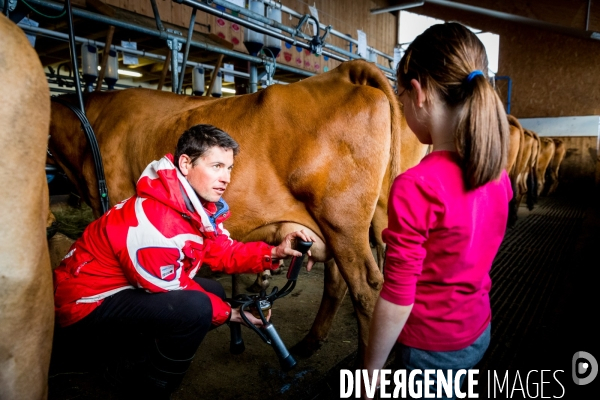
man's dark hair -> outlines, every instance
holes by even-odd
[[[188,155],[193,163],[200,157],[204,155],[211,147],[219,147],[225,149],[232,149],[235,157],[239,152],[239,145],[229,134],[211,125],[200,124],[191,127],[182,134],[178,141],[174,157],[175,165],[179,168],[179,157],[184,154]]]

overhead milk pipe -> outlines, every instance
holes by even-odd
[[[166,40],[177,40],[183,42],[187,40],[181,36],[164,31],[159,31],[143,27],[113,18],[83,10],[76,7],[73,11],[73,15],[87,19],[144,34]],[[191,45],[197,48],[229,56],[243,60],[250,61],[260,64],[266,64],[270,61],[264,59],[212,45],[192,40]],[[29,3],[60,11],[64,10],[62,4],[43,0],[28,0]],[[278,65],[278,69],[294,73],[299,75],[312,76],[316,74],[301,69],[286,65]],[[133,53],[131,49],[126,49],[126,53]]]
[[[295,38],[286,36],[278,32],[276,32],[264,26],[260,26],[245,19],[237,17],[193,0],[172,0],[178,3],[197,8],[205,12],[236,23],[237,24],[253,30],[257,32],[266,34],[284,41],[293,45],[307,49],[311,49],[310,45]],[[304,39],[313,39],[295,29],[279,23],[254,12],[231,3],[218,0],[212,0],[216,4],[223,3],[225,6],[233,11],[275,28],[291,34],[296,35]],[[360,59],[363,57],[326,43],[322,46],[334,51],[351,59]],[[335,54],[329,52],[323,51],[322,55],[327,56],[335,60],[342,61],[347,61],[347,59]],[[379,65],[377,65],[381,70],[392,74],[388,78],[394,79],[394,72],[392,69]]]
[[[288,7],[281,4],[281,3],[271,0],[261,0],[263,3],[276,8],[279,8],[283,11],[299,19],[303,18],[303,15]],[[335,36],[336,36],[356,45],[358,45],[358,40],[354,39],[353,38],[334,29],[330,29],[330,33]],[[383,57],[393,61],[393,56],[386,54],[381,51],[369,46],[368,45],[367,49]],[[327,27],[323,24],[319,23],[319,28],[325,30]]]
[[[138,50],[127,48],[114,44],[110,47],[116,50],[130,54],[162,61],[166,60],[166,56],[147,52],[142,50]],[[69,34],[58,32],[38,27],[30,26],[26,26],[22,26],[22,29],[27,32],[38,34],[59,39],[64,39],[68,40]],[[100,47],[105,48],[106,44],[102,42],[75,36],[74,40],[79,43],[88,43]],[[214,66],[200,63],[193,62],[188,60],[186,65],[192,67],[200,66],[207,69],[212,70],[215,68]],[[233,70],[229,70],[225,73],[249,79],[250,74]],[[285,82],[276,80],[275,83],[284,84],[288,84]]]
[[[309,44],[299,40],[271,30],[267,27],[258,25],[246,19],[237,17],[193,0],[172,0],[178,3],[186,5],[193,8],[197,8],[202,11],[222,18],[234,22],[239,25],[250,29],[256,32],[266,34],[297,46],[307,49],[311,48]],[[244,15],[263,23],[268,26],[275,27],[293,35],[297,34],[296,30],[276,22],[244,8],[238,7],[230,3],[226,6],[234,11],[240,10],[239,14]],[[336,54],[327,52],[323,52],[324,55],[339,61],[347,61],[346,59]],[[354,54],[342,51],[338,53],[357,58],[359,57]],[[300,33],[300,37],[308,39],[313,38]]]

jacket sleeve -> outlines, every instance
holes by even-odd
[[[429,236],[430,229],[434,227],[443,212],[443,207],[436,194],[426,183],[417,177],[408,176],[404,174],[396,179],[391,189],[388,205],[388,228],[382,232],[383,240],[387,245],[384,270],[385,276],[384,282],[380,296],[386,300],[398,305],[408,306],[414,303],[418,276],[421,274],[426,252],[424,245]]]
[[[271,258],[271,249],[274,247],[263,242],[252,242],[244,243],[233,240],[227,234],[221,234],[217,236],[204,241],[204,253],[202,262],[207,265],[214,271],[221,271],[228,274],[241,273],[258,273],[268,269],[275,269],[279,267],[279,263]]]

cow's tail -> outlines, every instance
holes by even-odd
[[[390,157],[389,172],[390,184],[401,172],[402,126],[402,112],[400,106],[389,81],[382,71],[373,64],[363,60],[358,60],[341,64],[339,68],[347,67],[350,68],[350,79],[354,84],[367,85],[381,90],[387,98],[390,106],[391,122],[391,136]]]

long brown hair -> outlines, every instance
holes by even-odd
[[[461,161],[467,189],[474,189],[498,178],[505,167],[507,161],[509,130],[506,114],[502,102],[487,79],[488,61],[484,46],[474,33],[463,25],[456,23],[446,23],[431,26],[411,43],[400,62],[397,71],[398,82],[405,88],[411,88],[410,81],[415,78],[427,92],[428,100],[437,97],[456,110],[459,116],[455,136],[455,142]]]

